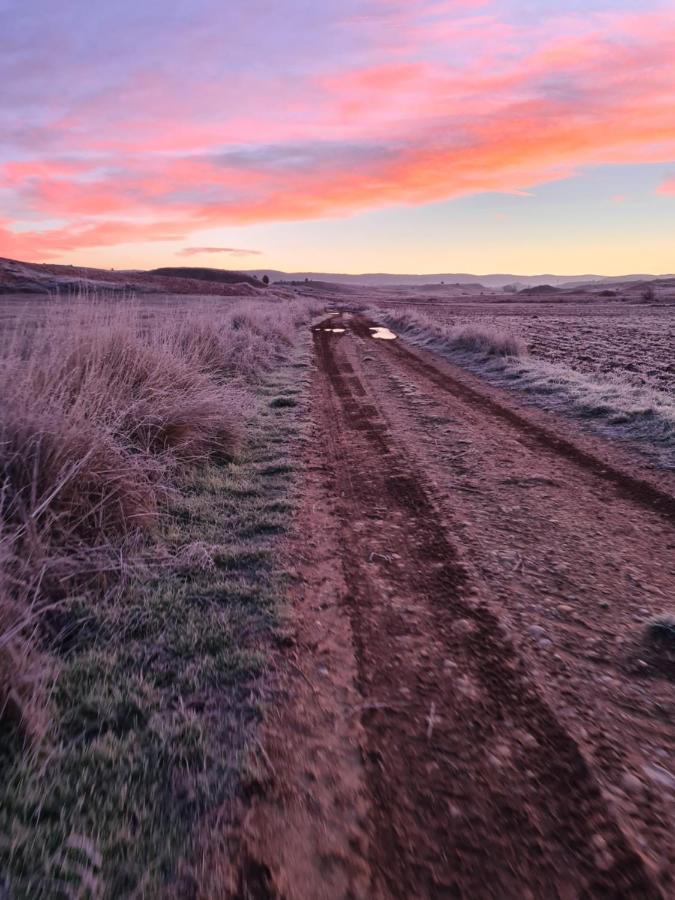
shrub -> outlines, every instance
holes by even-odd
[[[526,355],[526,345],[521,338],[508,332],[484,325],[468,325],[453,332],[450,336],[450,343],[454,348],[478,352],[490,356],[508,356],[517,357]]]

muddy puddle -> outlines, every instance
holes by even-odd
[[[397,335],[386,327],[378,326],[370,326],[371,337],[376,339],[389,340],[393,340],[397,338]]]

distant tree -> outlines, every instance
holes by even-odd
[[[268,285],[270,281],[269,277],[267,275],[263,275],[262,280],[265,285]]]
[[[517,284],[508,284],[503,286],[502,290],[506,293],[517,293],[519,289]]]
[[[649,284],[642,292],[642,299],[646,302],[653,302],[656,298],[656,293],[655,289],[653,285]]]

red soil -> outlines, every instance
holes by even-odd
[[[666,610],[675,593],[674,483],[664,475],[658,483],[631,460],[539,412],[520,409],[506,394],[427,354],[414,352],[398,341],[374,341],[363,318],[332,318],[344,334],[316,327],[312,439],[308,443],[306,492],[291,556],[294,561],[295,638],[281,660],[281,682],[263,740],[268,773],[244,825],[236,896],[260,897],[658,898],[674,895],[675,796],[672,673],[641,643],[646,618]]]

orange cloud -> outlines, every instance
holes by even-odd
[[[142,241],[183,240],[196,231],[225,225],[337,216],[394,204],[421,204],[484,191],[515,192],[570,175],[591,164],[675,161],[675,104],[671,103],[675,74],[675,13],[563,19],[567,32],[555,34],[502,22],[490,15],[448,18],[456,4],[419,2],[413,4],[383,3],[390,13],[406,17],[411,25],[402,59],[401,47],[370,64],[303,78],[269,91],[277,104],[251,92],[249,111],[220,116],[215,101],[207,117],[157,108],[157,84],[139,80],[107,114],[114,117],[109,129],[96,129],[99,97],[54,124],[64,148],[63,158],[9,161],[0,167],[0,186],[25,213],[19,233],[7,217],[0,224],[0,254],[50,258],[72,249]],[[67,224],[49,229],[26,230],[26,223],[40,216]],[[459,62],[447,62],[437,51],[440,42],[452,40]],[[657,192],[675,195],[675,179],[668,179]]]

